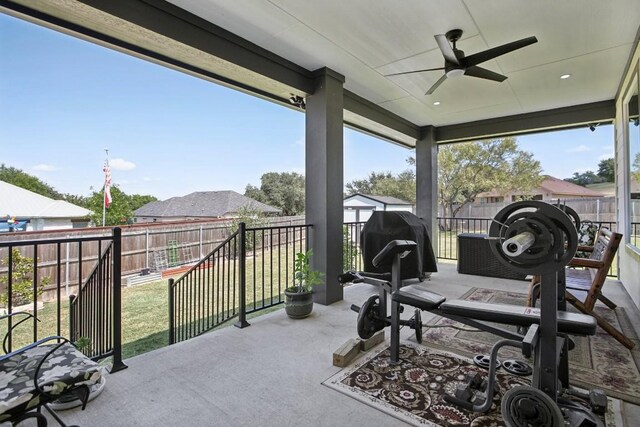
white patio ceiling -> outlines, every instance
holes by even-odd
[[[442,142],[551,128],[573,124],[612,119],[615,96],[640,28],[640,0],[544,0],[528,1],[506,0],[269,0],[109,0],[0,0],[0,8],[75,34],[112,47],[280,102],[294,94],[303,96],[313,91],[311,71],[327,67],[345,76],[345,123],[412,147],[424,126],[437,126],[436,140]],[[539,42],[479,65],[509,77],[501,83],[466,76],[447,80],[429,97],[424,93],[442,74],[442,70],[385,78],[385,74],[442,66],[444,61],[433,36],[455,28],[465,31],[457,47],[468,55],[530,36],[536,36]],[[571,74],[570,79],[559,79],[562,74]],[[496,131],[497,118],[504,118]]]
[[[324,0],[315,2],[296,0],[169,0],[174,4],[309,70],[313,70],[326,66],[344,75],[346,89],[418,125],[447,125],[614,99],[640,23],[640,3],[636,0],[551,0],[529,1],[499,0]],[[425,91],[442,75],[441,70],[404,76],[384,77],[389,73],[443,66],[443,59],[433,36],[455,28],[463,29],[464,34],[458,45],[467,55],[532,35],[538,38],[538,43],[485,63],[485,67],[508,76],[507,81],[500,83],[468,77],[445,81],[433,95],[425,96]],[[570,79],[560,80],[562,74],[572,74]]]

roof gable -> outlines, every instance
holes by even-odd
[[[92,211],[62,200],[55,200],[0,180],[0,214],[4,215],[7,214],[21,218],[85,218],[92,214]]]
[[[257,201],[233,191],[207,191],[205,192],[196,192],[188,194],[184,196],[171,198],[164,201],[155,201],[147,204],[134,211],[134,215],[138,217],[220,217],[238,212],[239,209],[246,208],[257,210],[263,213],[277,213],[281,210]]]

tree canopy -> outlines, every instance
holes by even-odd
[[[590,170],[586,171],[582,173],[574,172],[572,177],[564,179],[564,180],[578,185],[585,186],[592,184],[607,182],[615,182],[615,163],[613,158],[608,158],[600,161],[598,165],[598,172],[596,173]]]
[[[5,166],[5,164],[0,164],[0,180],[44,196],[54,199],[61,199],[62,195],[55,190],[55,189],[38,178],[19,169],[12,167]]]
[[[279,208],[284,216],[290,216],[302,214],[305,209],[305,179],[303,175],[295,172],[270,172],[261,175],[261,184],[259,188],[250,184],[246,186],[244,195],[266,204]]]
[[[133,216],[133,211],[150,202],[159,200],[153,196],[133,194],[134,195],[128,195],[119,189],[118,185],[111,185],[111,191],[112,201],[109,207],[105,211],[105,225],[110,226],[121,225],[130,223]],[[86,200],[85,207],[92,211],[91,219],[97,227],[102,225],[102,218],[104,194],[102,189],[99,191],[94,191]]]
[[[451,144],[440,147],[438,157],[438,198],[445,216],[455,216],[464,205],[474,200],[479,193],[489,191],[496,191],[503,193],[516,190],[527,191],[539,186],[543,179],[540,163],[533,158],[533,154],[518,149],[516,138],[504,138],[468,143]],[[359,193],[391,196],[415,203],[416,197],[415,171],[407,170],[396,175],[389,172],[372,172],[368,178],[353,181],[345,185],[347,194]],[[411,157],[407,160],[410,165],[415,165],[415,159]]]
[[[438,200],[444,211],[444,216],[455,216],[464,205],[474,200],[480,192],[495,191],[504,194],[510,191],[527,191],[539,186],[544,178],[541,174],[542,170],[539,162],[533,158],[533,154],[518,149],[516,138],[509,137],[502,139],[496,139],[446,145],[441,147],[438,154]]]
[[[414,170],[408,169],[395,175],[390,172],[371,172],[368,178],[353,181],[346,184],[346,191],[348,195],[359,193],[362,194],[392,196],[415,204],[416,194],[416,179]]]
[[[88,197],[70,194],[62,194],[40,179],[21,170],[0,164],[0,180],[4,181],[53,199],[62,199],[66,201],[93,211],[91,219],[96,226],[102,226],[103,190],[95,191]],[[159,200],[155,197],[148,195],[128,195],[120,190],[116,184],[111,187],[112,203],[106,210],[105,225],[109,226],[127,224],[133,216],[133,211],[150,202]]]

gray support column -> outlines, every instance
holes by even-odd
[[[343,290],[337,279],[338,275],[342,273],[343,177],[343,76],[329,69],[323,68],[315,72],[315,92],[306,98],[306,160],[305,167],[306,185],[306,222],[313,225],[311,242],[314,255],[311,261],[312,268],[319,270],[324,274],[324,284],[316,287],[313,300],[325,306],[343,299]]]
[[[437,146],[435,136],[435,128],[432,126],[428,126],[423,129],[420,139],[416,143],[416,215],[426,220],[430,226],[430,230],[433,248],[436,255],[438,254],[438,225],[437,218],[438,214],[437,183]]]

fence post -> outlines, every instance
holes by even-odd
[[[202,259],[203,257],[203,229],[202,225],[200,225],[199,230],[199,258],[197,259]]]
[[[113,364],[110,372],[113,373],[127,368],[122,359],[122,309],[121,286],[121,273],[122,245],[121,228],[115,227],[113,230]]]
[[[169,343],[170,345],[175,343],[175,316],[174,295],[173,291],[174,279],[169,277],[168,284],[168,288],[169,318]]]
[[[148,269],[149,267],[149,232],[148,227],[145,231],[145,268]]]
[[[239,277],[240,281],[239,288],[239,321],[234,325],[240,329],[251,325],[246,321],[246,224],[240,221],[238,233],[240,239],[239,270]]]

